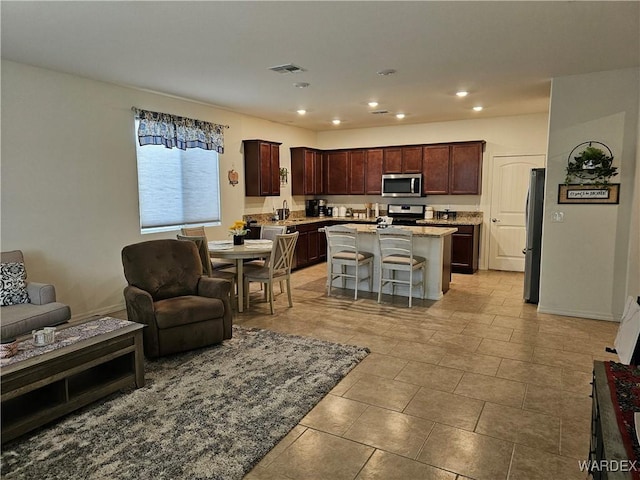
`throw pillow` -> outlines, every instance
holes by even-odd
[[[0,275],[1,279],[0,300],[0,305],[5,306],[19,304],[30,303],[29,297],[26,288],[26,271],[23,263],[19,262],[13,262],[9,263],[0,263]]]

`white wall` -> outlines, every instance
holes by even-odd
[[[387,127],[328,131],[318,133],[318,147],[323,149],[338,148],[351,148],[411,144],[482,140],[487,141],[483,161],[482,184],[482,194],[478,196],[468,195],[431,195],[421,199],[412,199],[410,203],[422,203],[433,206],[437,209],[449,208],[453,210],[482,211],[484,215],[484,223],[481,229],[480,256],[480,269],[486,269],[488,264],[488,250],[491,181],[494,156],[511,155],[546,154],[547,146],[548,114],[541,114],[494,118],[482,118],[480,113],[477,120],[454,121],[415,125],[403,125]],[[328,197],[329,203],[342,204],[362,209],[362,202],[373,202],[388,203],[388,198],[377,196],[367,196],[357,197],[358,203],[352,205],[353,197],[335,197]]]
[[[640,71],[636,69],[622,70],[558,78],[554,79],[552,87],[543,233],[541,284],[539,311],[600,319],[619,320],[626,296],[639,294],[637,273],[638,263],[638,193],[634,192],[637,179]],[[612,181],[620,184],[620,205],[557,205],[558,185],[564,182],[568,155],[575,146],[590,139],[602,142],[610,147],[614,155],[614,166],[619,167],[619,174]],[[550,218],[554,211],[564,211],[564,223],[551,223]]]
[[[271,211],[271,199],[245,199],[242,139],[259,138],[281,142],[281,165],[290,168],[289,146],[311,144],[317,140],[314,132],[249,117],[206,105],[59,73],[2,60],[2,84],[1,247],[3,251],[15,249],[23,250],[30,280],[55,283],[59,300],[70,304],[74,318],[122,308],[124,280],[120,256],[121,248],[128,244],[156,238],[174,238],[174,233],[141,236],[139,226],[136,163],[132,106],[231,125],[225,132],[225,153],[220,156],[222,218],[223,226],[208,229],[207,234],[212,238],[226,238],[228,225],[248,211]],[[240,184],[234,187],[226,181],[227,171],[232,167],[240,173]],[[291,205],[290,186],[286,186],[278,203],[286,197]]]

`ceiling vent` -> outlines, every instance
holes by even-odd
[[[376,115],[382,115],[387,114],[390,112],[387,110],[382,109],[380,110],[375,110],[370,112],[371,114]]]
[[[291,64],[286,64],[282,65],[276,66],[269,68],[269,70],[279,73],[283,74],[296,73],[304,72],[307,71],[303,68],[297,65]]]

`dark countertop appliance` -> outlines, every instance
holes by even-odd
[[[305,213],[307,217],[318,217],[320,212],[319,211],[319,200],[315,199],[308,199],[305,203]]]
[[[393,219],[392,225],[417,226],[417,220],[424,218],[425,209],[424,205],[391,204],[390,204],[388,204],[387,215]]]

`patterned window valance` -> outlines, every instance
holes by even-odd
[[[148,111],[132,107],[139,121],[139,126],[137,134],[140,146],[149,145],[163,145],[168,148],[176,148],[184,150],[191,148],[199,148],[207,150],[214,150],[220,153],[224,153],[224,130],[227,126],[189,118],[163,113]]]

